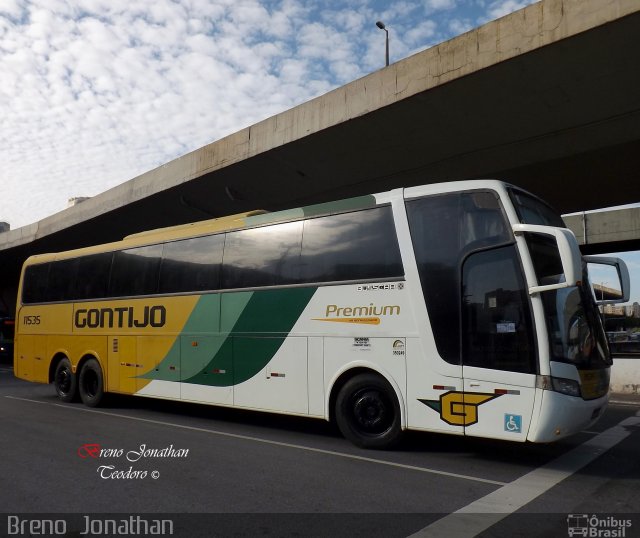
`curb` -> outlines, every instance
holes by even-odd
[[[631,395],[627,396],[621,395],[617,395],[615,396],[611,396],[609,400],[609,404],[622,405],[627,406],[640,407],[640,395]]]

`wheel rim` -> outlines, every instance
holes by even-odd
[[[391,428],[393,421],[393,410],[388,399],[381,391],[371,388],[367,388],[357,391],[352,398],[352,406],[353,424],[357,430],[366,435],[379,435],[384,433]]]
[[[89,397],[92,398],[96,396],[98,392],[98,377],[93,370],[88,370],[84,373],[83,380],[83,386],[85,394]]]
[[[71,389],[72,379],[72,374],[69,368],[65,366],[59,368],[56,377],[56,385],[60,393],[65,394],[69,393]]]

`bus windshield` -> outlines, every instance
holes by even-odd
[[[514,188],[510,188],[509,193],[516,210],[520,222],[524,224],[542,225],[558,227],[566,227],[560,215],[550,206],[541,200],[529,194]]]
[[[595,301],[589,292],[588,275],[584,269],[582,283],[578,286],[545,292],[541,294],[543,302],[549,338],[551,360],[575,364],[578,369],[598,369],[610,367],[612,363],[610,357],[607,342]]]

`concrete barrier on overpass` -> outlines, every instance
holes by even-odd
[[[562,216],[567,227],[573,231],[579,241],[582,253],[601,253],[605,250],[612,252],[634,250],[640,249],[640,207],[586,212]]]

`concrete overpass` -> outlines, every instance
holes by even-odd
[[[638,239],[640,235],[640,208],[629,208],[605,211],[589,212],[564,216],[565,223],[575,234],[581,246],[581,250],[585,253],[620,252],[627,250],[639,250]],[[635,191],[630,188],[629,194]],[[635,201],[640,201],[637,197]]]
[[[640,71],[637,67],[640,29],[640,3],[636,0],[545,0],[415,55],[174,160],[102,194],[30,226],[0,234],[0,290],[11,305],[21,263],[29,254],[71,248],[117,239],[132,232],[219,216],[256,208],[274,210],[394,188],[432,182],[484,177],[503,179],[526,188],[551,202],[562,214],[640,201]],[[617,241],[626,250],[638,249],[640,233]],[[604,243],[591,252],[612,250]]]

